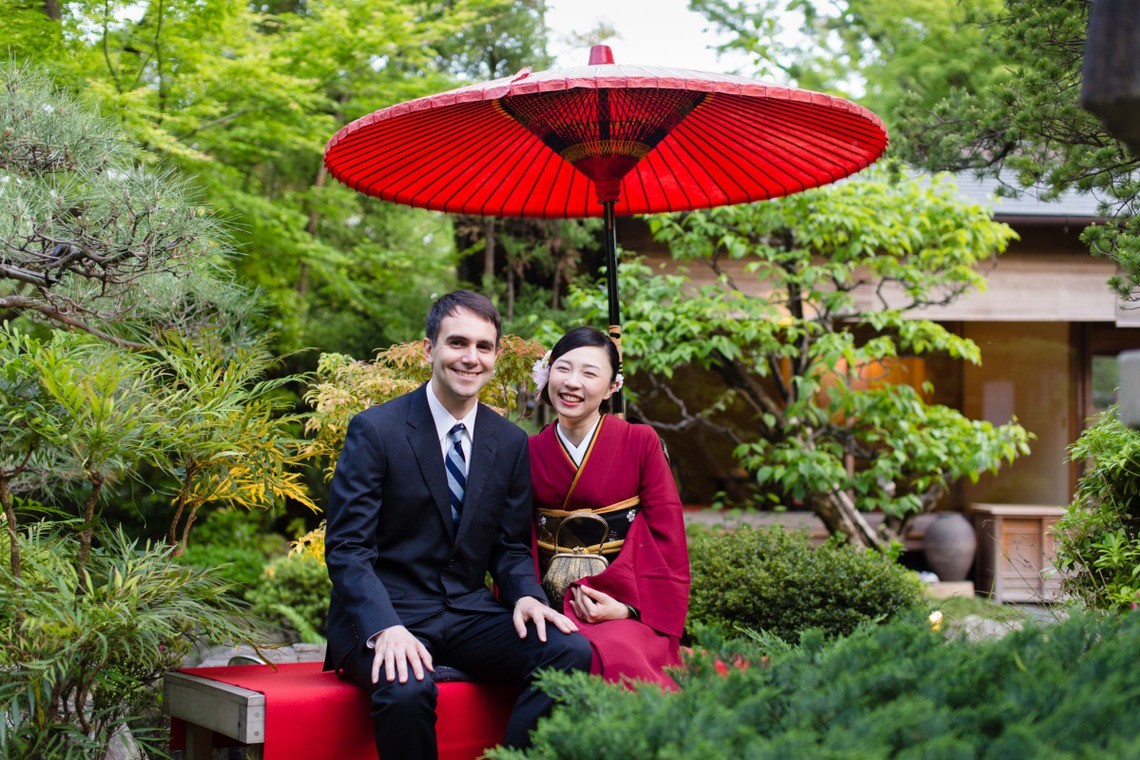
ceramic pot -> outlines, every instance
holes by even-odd
[[[942,581],[960,581],[965,580],[973,563],[977,544],[975,530],[969,519],[957,512],[939,512],[926,529],[924,539],[924,554],[929,565]]]

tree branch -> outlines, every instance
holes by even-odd
[[[25,311],[37,312],[52,321],[84,332],[121,347],[140,350],[147,350],[149,346],[113,335],[93,325],[89,322],[64,310],[57,306],[50,303],[19,296],[1,296],[0,301],[0,309],[12,309],[18,312]]]

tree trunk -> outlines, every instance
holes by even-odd
[[[181,538],[174,552],[174,556],[182,556],[188,547],[189,534],[192,527],[195,522],[200,505],[200,503],[192,506],[188,514],[183,527]]]
[[[166,76],[162,34],[165,11],[162,0],[158,0],[158,5],[154,20],[154,56],[158,86],[158,125],[163,124],[169,105],[169,84]]]
[[[831,535],[841,533],[847,536],[847,540],[861,546],[885,553],[889,544],[878,537],[848,495],[843,491],[820,495],[812,501],[813,511],[823,522]]]
[[[507,295],[506,320],[511,321],[514,317],[514,311],[516,280],[516,273],[513,267],[508,266],[507,273]]]
[[[18,541],[17,522],[11,494],[9,487],[9,479],[5,476],[0,478],[0,501],[6,520],[7,531],[10,543],[10,567],[14,578],[19,582],[21,573],[21,566],[20,551]]]
[[[552,310],[556,311],[560,310],[561,292],[561,284],[566,264],[566,260],[565,253],[558,258],[554,273],[551,292],[551,306]]]
[[[318,203],[322,189],[325,185],[327,180],[327,169],[323,162],[319,166],[313,186],[312,198],[310,203],[309,216],[306,231],[314,239],[318,238],[318,233],[320,217]],[[309,277],[309,266],[303,259],[300,263],[300,271],[298,280],[297,291],[303,303],[309,291],[310,286]]]
[[[85,566],[88,560],[93,538],[96,506],[100,497],[104,478],[102,474],[97,472],[91,472],[88,477],[92,484],[92,491],[86,503],[83,528],[80,534],[80,545],[77,557],[77,564],[85,572]]]
[[[61,12],[61,8],[59,0],[43,0],[43,9],[46,15],[51,19],[55,21],[60,21],[62,17]]]
[[[175,513],[172,517],[167,537],[167,541],[169,545],[176,547],[175,556],[180,555],[178,536],[179,536],[179,525],[186,506],[186,498],[180,494],[177,500],[177,504]]]
[[[486,296],[490,297],[493,292],[493,285],[495,273],[496,235],[496,221],[494,217],[487,217],[484,222],[484,237],[485,241],[484,258],[483,285]]]
[[[180,556],[185,549],[179,539],[180,523],[190,501],[192,487],[198,468],[195,464],[187,464],[185,474],[176,501],[176,510],[170,524],[167,540],[169,545],[175,547],[174,556]]]

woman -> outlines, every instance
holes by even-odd
[[[546,357],[535,365],[534,377],[542,402],[551,405],[559,418],[530,440],[531,471],[536,511],[536,561],[540,578],[544,575],[555,552],[600,544],[602,531],[606,533],[603,551],[610,563],[602,572],[571,585],[561,605],[591,642],[593,653],[592,671],[613,682],[628,679],[656,682],[669,689],[677,686],[662,668],[679,664],[678,650],[687,611],[690,576],[682,510],[674,481],[658,437],[648,425],[634,425],[608,414],[610,397],[621,385],[618,351],[612,341],[598,330],[581,326],[565,334]],[[570,512],[585,510],[604,518],[607,525],[594,527],[589,520],[572,520],[559,532],[560,525]]]

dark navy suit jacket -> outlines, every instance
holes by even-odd
[[[527,435],[481,403],[477,410],[462,517],[457,527],[453,522],[440,443],[428,404],[426,383],[415,391],[356,415],[351,421],[330,488],[326,537],[326,559],[333,586],[328,615],[326,669],[337,668],[348,654],[374,634],[393,625],[413,625],[450,607],[459,611],[504,613],[523,595],[544,599],[530,552],[531,497]],[[489,571],[503,601],[498,601],[484,583]]]

